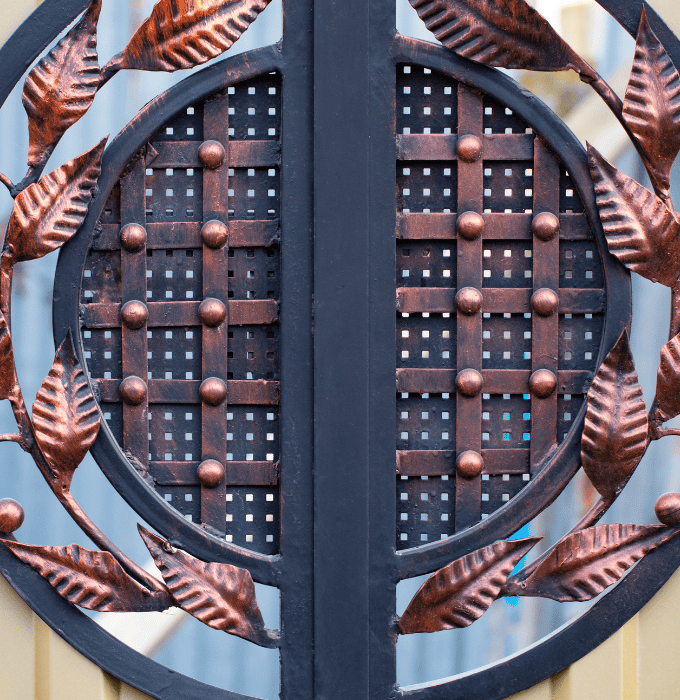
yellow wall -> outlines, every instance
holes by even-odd
[[[676,700],[680,695],[680,663],[677,658],[680,647],[680,572],[678,572],[642,611],[617,633],[595,650],[563,672],[529,690],[513,696],[511,700]],[[145,700],[146,696],[110,677],[75,651],[44,624],[23,602],[0,576],[0,695],[9,700]],[[39,2],[35,0],[3,0],[0,44],[4,42],[18,24]],[[653,6],[670,19],[680,17],[675,4],[678,0],[653,0]],[[676,31],[680,29],[676,20]]]

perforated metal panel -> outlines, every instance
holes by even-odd
[[[576,188],[561,163],[527,123],[491,97],[423,66],[400,64],[397,69],[397,433],[397,547],[403,549],[446,538],[479,522],[514,498],[542,467],[546,456],[565,437],[580,408],[597,359],[603,332],[604,277],[602,264]],[[546,287],[559,293],[559,312],[546,319],[531,311],[532,292]],[[469,210],[484,215],[484,229],[479,239],[469,241],[456,234],[457,216]],[[532,235],[532,219],[543,211],[559,216],[560,234],[548,242]],[[533,395],[528,387],[531,373],[546,368],[557,376],[557,389],[547,399]],[[476,397],[466,397],[456,392],[455,376],[466,368],[481,372],[484,386]],[[482,455],[485,467],[480,475],[470,479],[456,472],[456,457],[468,449]],[[481,312],[467,316],[456,311],[456,293],[466,286],[482,292]],[[483,143],[480,159],[464,163],[456,153],[457,138],[474,135]]]
[[[104,418],[133,465],[152,482],[159,494],[185,518],[232,543],[269,555],[278,551],[279,529],[278,474],[279,448],[279,346],[278,301],[280,294],[279,223],[280,209],[280,75],[271,73],[237,84],[174,115],[133,159],[109,198],[88,255],[82,287],[83,344],[89,375],[97,381]],[[148,383],[148,400],[136,407],[123,404],[118,392],[122,378],[140,376]],[[201,225],[215,219],[229,223],[229,243],[219,251],[202,244]],[[132,300],[145,302],[149,320],[142,329],[132,330],[121,324],[120,305]],[[223,327],[215,329],[200,321],[198,304],[207,297],[223,302],[228,313]],[[204,459],[215,459],[226,467],[226,480],[213,489],[200,485],[196,469]],[[227,400],[215,408],[199,398],[200,382],[212,376],[227,383]],[[224,145],[227,159],[216,169],[204,168],[198,157],[198,146],[211,139]],[[120,230],[131,222],[146,227],[146,244],[138,253],[121,249]]]

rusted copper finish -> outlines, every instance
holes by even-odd
[[[211,406],[217,406],[224,402],[227,396],[227,386],[223,380],[214,377],[203,380],[198,391],[202,402]]]
[[[612,502],[623,488],[636,468],[648,446],[648,418],[641,387],[639,383],[628,341],[628,335],[625,330],[600,367],[588,391],[586,416],[582,439],[582,464],[585,472],[605,501]]]
[[[469,369],[465,369],[458,374],[456,378],[456,388],[459,393],[466,397],[471,398],[477,396],[481,391],[483,384],[483,380],[482,376],[477,370]]]
[[[663,422],[671,419],[680,414],[680,336],[676,335],[662,347],[660,355],[660,363],[657,373],[656,396],[657,407]]]
[[[215,140],[209,140],[202,143],[198,151],[198,159],[201,164],[206,167],[213,170],[219,168],[225,161],[226,155],[226,151],[223,145],[219,142]]]
[[[276,647],[278,640],[272,633],[264,628],[264,622],[256,600],[253,581],[248,571],[231,565],[218,563],[205,563],[173,547],[165,541],[139,525],[139,530],[176,603],[184,610],[211,627],[249,640],[261,646]]]
[[[460,454],[456,461],[456,470],[464,479],[471,479],[475,478],[481,474],[484,468],[484,461],[482,455],[477,452],[469,450]]]
[[[126,224],[121,230],[120,235],[120,240],[122,248],[131,254],[139,251],[145,246],[147,235],[145,228],[138,224]]]
[[[465,239],[471,241],[478,239],[481,235],[484,229],[484,220],[480,213],[467,211],[461,214],[456,221],[456,232]]]
[[[15,500],[8,498],[0,499],[0,533],[7,534],[13,533],[20,528],[24,521],[25,514],[22,506]]]
[[[225,304],[217,299],[211,298],[207,298],[199,305],[198,314],[201,322],[208,326],[213,327],[218,326],[226,319],[227,311]]]
[[[533,373],[529,380],[529,386],[531,393],[539,398],[544,399],[552,395],[557,385],[557,379],[554,373],[548,370],[542,369]]]
[[[554,290],[543,288],[538,290],[532,295],[531,302],[532,309],[540,316],[549,317],[557,311],[559,306],[559,298]]]
[[[97,50],[97,24],[101,8],[101,0],[92,0],[88,9],[76,26],[32,69],[25,83],[22,100],[29,122],[29,151],[28,164],[32,167],[39,167],[44,165],[64,133],[86,113],[93,101],[99,84],[99,70]]]
[[[462,313],[466,315],[473,315],[481,311],[483,298],[480,291],[471,287],[466,287],[458,291],[455,298],[456,308]]]
[[[522,558],[542,538],[528,538],[511,541],[500,541],[460,558],[433,574],[421,587],[411,601],[398,623],[400,634],[432,632],[469,626],[486,611],[499,594],[505,582],[515,566]]]
[[[112,58],[104,68],[102,81],[106,81],[121,69],[134,69],[158,71],[172,71],[195,67],[218,56],[231,47],[255,18],[268,4],[269,0],[249,0],[236,4],[229,0],[219,0],[209,3],[194,3],[189,0],[161,0],[154,6],[151,16],[142,24],[123,51]]]
[[[674,493],[666,493],[659,497],[655,505],[655,513],[659,521],[663,524],[669,527],[677,527],[680,523],[680,494]]]
[[[147,385],[141,378],[134,376],[129,376],[120,383],[119,392],[121,398],[125,404],[132,406],[138,406],[146,399],[147,393]]]
[[[543,212],[534,217],[532,224],[532,232],[537,238],[543,241],[549,241],[555,238],[559,232],[559,220],[557,216],[551,213]]]
[[[461,161],[468,163],[473,163],[480,159],[482,152],[482,142],[477,136],[469,135],[464,135],[459,138],[456,147],[456,154]]]
[[[205,460],[198,466],[197,474],[199,482],[203,487],[213,489],[225,480],[226,472],[224,466],[216,460]]]
[[[209,248],[217,250],[225,246],[229,237],[229,230],[226,224],[220,221],[212,220],[205,223],[201,229],[201,238],[203,243]]]
[[[142,302],[133,300],[125,303],[121,309],[121,319],[123,323],[127,328],[135,330],[140,328],[145,325],[148,319],[148,307]]]

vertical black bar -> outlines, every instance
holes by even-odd
[[[314,649],[313,644],[313,449],[312,300],[313,270],[312,247],[313,198],[312,179],[313,152],[312,61],[312,18],[313,0],[284,0],[282,102],[281,243],[281,351],[280,469],[282,574],[281,581],[281,699],[286,700],[310,700],[314,697],[313,674]]]
[[[369,698],[389,699],[396,684],[396,631],[393,623],[396,604],[396,458],[394,441],[396,408],[396,320],[394,291],[396,282],[396,150],[395,139],[396,117],[396,64],[390,57],[392,40],[396,32],[396,3],[392,0],[373,0],[369,5],[370,72],[369,77],[369,280],[369,449],[368,453],[369,533]]]
[[[369,472],[368,449],[369,419],[368,401],[369,391],[369,160],[370,136],[369,25],[370,3],[365,0],[314,0],[314,360],[315,424],[314,447],[314,645],[315,698],[326,700],[363,700],[369,698]]]

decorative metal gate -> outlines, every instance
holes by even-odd
[[[16,198],[2,256],[1,397],[11,401],[20,431],[12,439],[30,452],[58,499],[102,551],[23,545],[12,536],[24,516],[18,503],[0,503],[0,568],[42,617],[103,668],[157,699],[242,697],[179,676],[114,642],[62,599],[95,610],[159,610],[178,605],[210,626],[280,650],[282,698],[501,698],[538,682],[585,654],[622,625],[676,569],[679,496],[664,496],[656,507],[663,526],[596,525],[628,481],[650,441],[671,433],[661,424],[680,412],[675,217],[668,192],[669,169],[680,145],[680,79],[651,26],[674,57],[680,45],[653,13],[649,24],[639,3],[600,2],[639,37],[633,73],[624,104],[525,2],[412,1],[443,47],[395,35],[391,3],[286,2],[283,42],[212,64],[150,102],[104,151],[104,144],[39,179],[58,138],[87,110],[97,90],[123,69],[177,70],[214,59],[236,40],[267,3],[160,1],[124,51],[99,69],[95,38],[101,1],[44,2],[45,42],[82,9],[84,18],[28,76],[24,93],[31,137],[28,174],[21,184],[2,180]],[[468,626],[500,596],[534,595],[562,601],[590,599],[617,584],[573,624],[510,661],[425,687],[401,689],[395,683],[396,635]],[[579,142],[547,107],[504,74],[483,65],[577,72],[616,113],[645,161],[655,192],[647,191]],[[55,363],[28,416],[14,372],[9,328],[11,279],[14,262],[42,256],[61,245],[54,295]],[[161,535],[139,528],[164,580],[145,573],[100,532],[69,493],[72,477],[90,446],[101,469],[124,499]],[[656,399],[648,417],[629,348],[630,276],[621,263],[674,289],[671,340],[663,349]],[[569,534],[513,576],[513,569],[540,538],[508,539],[554,500],[581,466],[603,498]],[[255,599],[253,579],[281,590],[281,630],[266,630]],[[398,619],[394,594],[399,580],[433,573]],[[13,74],[0,83],[7,95]],[[653,89],[664,97],[650,106]]]

